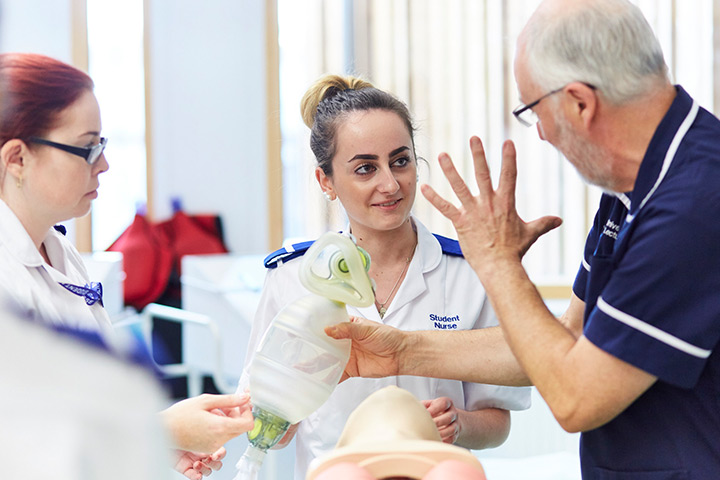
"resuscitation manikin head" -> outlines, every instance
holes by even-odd
[[[376,478],[405,477],[420,479],[441,462],[451,460],[463,462],[484,475],[482,467],[478,459],[465,448],[443,443],[431,415],[419,400],[406,390],[393,386],[388,386],[371,394],[351,413],[334,450],[312,461],[305,479],[312,480],[332,466],[343,463],[353,463],[363,468]]]

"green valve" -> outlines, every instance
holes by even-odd
[[[266,450],[278,443],[290,426],[290,422],[259,407],[253,408],[253,414],[255,418],[254,426],[252,430],[248,432],[248,437],[250,444],[259,449]]]
[[[260,432],[262,427],[262,422],[260,419],[256,418],[254,422],[254,426],[252,430],[248,432],[248,436],[249,440],[251,440],[255,439]]]
[[[366,271],[368,271],[370,266],[370,256],[368,252],[363,249],[364,248],[357,246],[359,247],[357,247],[361,254],[363,265]]]
[[[362,263],[366,271],[369,269],[370,257],[368,253],[363,249],[361,247],[357,247],[357,248],[361,254]],[[337,268],[340,272],[345,273],[349,273],[349,268],[346,261],[344,257],[343,257],[338,260]]]

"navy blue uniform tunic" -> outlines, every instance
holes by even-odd
[[[633,192],[603,196],[585,247],[584,259],[573,287],[574,293],[585,302],[584,334],[594,344],[608,353],[657,377],[658,381],[623,412],[607,424],[581,435],[581,462],[584,479],[613,480],[699,480],[720,478],[720,357],[718,345],[720,334],[720,121],[696,104],[681,87],[677,87],[677,96],[653,137],[641,165]]]

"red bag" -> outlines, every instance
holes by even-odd
[[[169,297],[179,297],[179,283],[181,260],[184,255],[199,254],[228,253],[223,242],[219,219],[216,215],[197,215],[189,216],[178,209],[170,219],[156,224],[151,224],[143,215],[137,214],[133,222],[107,250],[122,252],[125,275],[124,294],[125,304],[130,305],[139,310],[158,299],[169,289]]]
[[[222,235],[217,226],[217,216],[211,215],[197,215],[189,216],[182,211],[177,211],[170,219],[157,224],[155,228],[158,235],[169,248],[173,256],[174,267],[179,276],[181,272],[181,260],[184,255],[226,253],[228,252],[222,240]]]
[[[154,228],[143,215],[137,214],[132,223],[107,250],[116,251],[123,253],[123,265],[126,276],[124,283],[124,299],[126,304],[134,307],[139,310],[158,298],[166,288],[173,263],[172,253],[157,234]]]

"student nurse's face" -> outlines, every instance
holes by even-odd
[[[409,218],[416,194],[417,174],[417,164],[414,154],[411,135],[402,119],[395,113],[378,109],[351,113],[340,125],[336,134],[336,152],[332,161],[333,177],[326,177],[319,168],[316,172],[323,190],[338,197],[346,211],[354,231],[361,228],[380,231],[386,231],[398,228]]]
[[[35,213],[55,223],[84,215],[89,212],[92,200],[96,198],[99,185],[98,176],[109,168],[104,154],[91,166],[81,157],[50,146],[33,145],[26,185]],[[100,142],[101,123],[98,103],[93,93],[87,90],[75,102],[61,112],[57,122],[57,127],[42,135],[44,139],[73,146],[88,147],[95,145]]]

